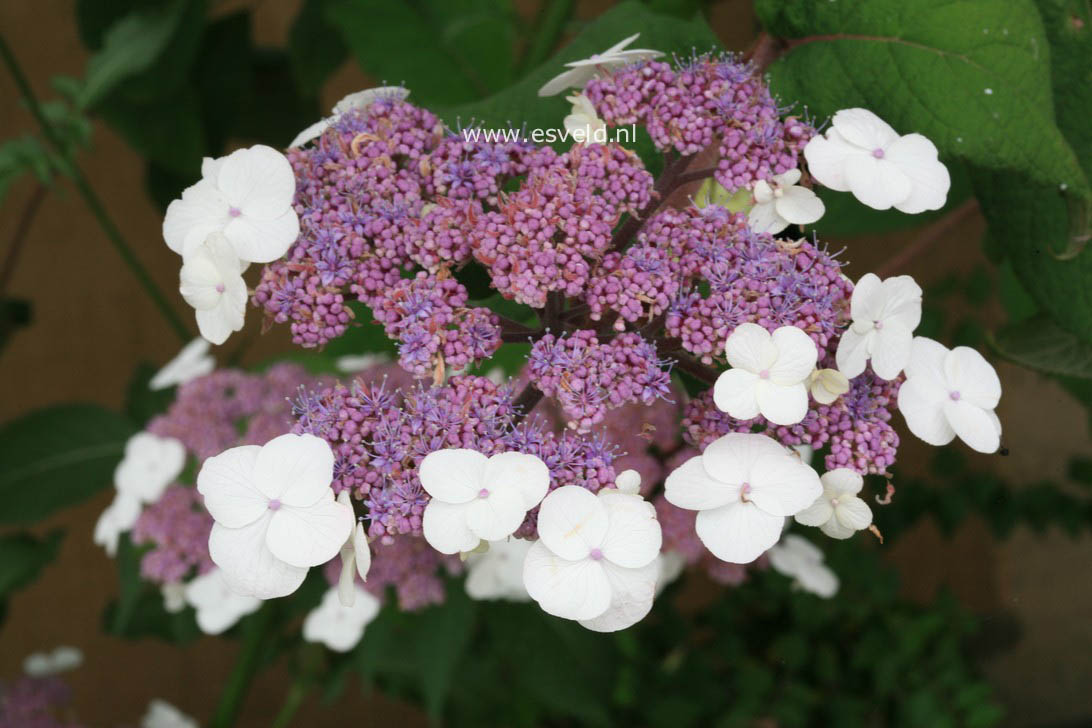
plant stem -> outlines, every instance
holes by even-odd
[[[63,140],[46,117],[26,77],[3,36],[0,36],[0,54],[19,90],[21,96],[42,130],[44,136],[57,153],[57,160],[64,173],[68,175],[117,252],[169,325],[183,342],[189,341],[193,336],[178,316],[124,238],[106,211],[104,206],[80,168],[71,158]]]
[[[272,728],[287,728],[303,703],[309,689],[307,683],[297,679],[292,685],[288,694],[280,710],[272,723]]]
[[[267,602],[243,626],[242,644],[234,666],[225,686],[213,717],[209,723],[209,728],[230,728],[235,725],[237,716],[254,677],[258,670],[262,648],[267,644],[266,639],[273,620],[275,607]]]
[[[12,276],[23,248],[32,223],[45,197],[47,189],[43,184],[39,183],[35,188],[31,196],[27,202],[18,223],[9,248],[0,271],[0,296],[5,292]]]
[[[647,205],[636,214],[631,214],[626,220],[616,231],[613,236],[608,250],[613,251],[623,250],[643,227],[648,218],[655,213],[666,200],[671,191],[679,185],[678,180],[689,164],[692,158],[688,156],[665,160],[664,170],[655,183],[652,197]]]

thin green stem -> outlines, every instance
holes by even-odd
[[[288,728],[295,715],[303,703],[309,690],[309,686],[304,680],[296,680],[292,685],[288,694],[280,710],[272,723],[272,728]]]
[[[247,693],[260,665],[263,649],[269,644],[270,630],[274,617],[275,604],[265,603],[242,627],[242,644],[233,669],[223,690],[215,712],[209,723],[209,728],[230,728],[236,724],[236,719]]]
[[[40,127],[44,136],[57,153],[57,160],[64,173],[68,175],[117,252],[170,326],[183,342],[189,341],[192,335],[137,257],[110,217],[100,199],[78,165],[71,159],[69,150],[56,130],[45,115],[27,79],[5,39],[0,35],[0,55],[19,90],[21,96]]]

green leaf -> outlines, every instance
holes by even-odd
[[[88,62],[86,77],[79,105],[84,108],[90,107],[100,100],[121,82],[145,70],[158,60],[169,44],[182,19],[189,4],[186,0],[174,0],[159,6],[145,7],[128,14],[112,25],[103,38],[103,46]]]
[[[168,104],[162,99],[141,100],[119,95],[111,98],[110,102],[98,111],[106,121],[118,131],[137,152],[148,160],[192,181],[198,177],[202,157],[206,149],[199,97],[195,89],[191,87],[178,90]]]
[[[53,530],[42,539],[27,532],[17,532],[0,537],[0,601],[8,598],[12,593],[32,583],[38,576],[42,569],[56,557],[63,535],[63,530]]]
[[[328,77],[344,62],[348,55],[348,49],[338,34],[338,30],[326,19],[325,12],[331,0],[305,0],[289,32],[288,45],[288,54],[298,89],[309,95],[317,94]]]
[[[32,319],[32,309],[30,301],[24,299],[4,297],[0,297],[0,353],[5,348],[13,333],[18,329],[28,326]]]
[[[1055,124],[1050,86],[1050,47],[1033,0],[966,0],[956,3],[946,0],[847,0],[801,3],[790,0],[759,0],[756,10],[768,31],[787,40],[790,49],[769,68],[772,89],[786,102],[799,102],[821,119],[842,108],[868,107],[902,133],[919,132],[933,140],[943,157],[964,159],[983,168],[1019,172],[1042,184],[1066,184],[1073,191],[1088,196],[1088,182],[1070,145]]]
[[[9,422],[0,428],[0,502],[5,503],[0,513],[0,524],[26,524],[35,522],[59,510],[79,503],[111,484],[113,470],[121,458],[125,444],[134,429],[127,418],[99,406],[74,404],[43,409]]]
[[[251,17],[249,13],[238,12],[219,19],[206,27],[201,40],[201,45],[191,73],[192,82],[198,93],[206,146],[212,153],[219,154],[227,143],[245,106],[249,103],[253,83]]]
[[[414,617],[413,632],[416,638],[413,643],[425,706],[430,715],[437,719],[441,714],[451,685],[454,672],[458,663],[470,642],[474,619],[474,606],[459,583],[454,583],[447,591],[447,599],[442,605],[429,607]]]
[[[124,411],[130,420],[143,426],[154,417],[166,411],[175,398],[175,387],[170,387],[154,391],[149,388],[149,383],[159,369],[155,366],[147,362],[143,362],[138,365],[130,378],[126,393]]]
[[[0,201],[2,201],[8,188],[22,175],[28,173],[33,174],[43,185],[51,181],[53,165],[48,151],[35,137],[23,136],[5,141],[0,147]]]
[[[1003,356],[1027,367],[1053,374],[1086,378],[1092,378],[1092,343],[1084,341],[1060,327],[1046,316],[1039,315],[1021,323],[1010,325],[1000,330],[993,338],[993,345]]]

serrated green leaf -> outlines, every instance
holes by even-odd
[[[1061,328],[1048,317],[1039,315],[1023,322],[1004,327],[993,338],[993,345],[1003,356],[1026,367],[1053,374],[1092,379],[1092,345]]]
[[[145,70],[158,60],[170,43],[190,3],[185,0],[174,0],[159,6],[145,7],[132,12],[114,23],[104,35],[102,48],[89,60],[85,79],[80,98],[80,107],[85,108],[92,106],[124,80]]]
[[[113,470],[122,457],[125,444],[135,429],[128,419],[98,405],[60,405],[37,411],[0,426],[0,504],[0,524],[32,524],[58,510],[80,503],[111,484]]]
[[[26,532],[11,533],[0,538],[0,601],[8,598],[12,593],[32,583],[44,567],[55,558],[64,532],[55,529],[42,538]]]

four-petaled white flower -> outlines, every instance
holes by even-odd
[[[714,401],[717,407],[736,419],[749,420],[760,414],[775,425],[791,425],[800,422],[806,416],[808,405],[808,379],[815,367],[818,356],[816,345],[803,330],[794,326],[782,326],[771,334],[761,326],[749,322],[738,325],[726,341],[725,350],[729,364],[733,367],[720,375],[714,384]]]
[[[466,562],[467,572],[465,587],[467,594],[473,599],[488,600],[529,601],[530,597],[523,582],[523,564],[532,542],[514,537],[489,543],[488,551],[469,554]]]
[[[232,590],[221,569],[214,568],[195,578],[184,587],[184,600],[195,608],[197,625],[206,634],[215,635],[220,634],[233,626],[241,617],[254,612],[261,606],[261,600],[254,596],[242,594]]]
[[[857,531],[868,528],[872,521],[872,513],[867,503],[857,495],[863,487],[863,477],[855,471],[847,468],[838,468],[822,475],[820,479],[824,491],[811,506],[795,514],[794,519],[802,525],[819,527],[822,532],[835,539],[847,539]]]
[[[809,377],[808,384],[812,397],[819,403],[824,405],[833,403],[837,398],[849,391],[850,387],[849,381],[845,374],[836,369],[816,369]]]
[[[170,248],[185,257],[201,246],[212,233],[223,233],[238,260],[250,263],[268,263],[282,257],[299,235],[299,221],[292,204],[295,191],[295,175],[286,157],[272,147],[257,145],[217,159],[206,158],[202,166],[202,179],[184,191],[182,197],[169,205],[163,224],[163,237]]]
[[[103,548],[110,557],[115,556],[121,534],[132,529],[142,512],[142,504],[138,498],[120,492],[115,495],[114,501],[101,514],[95,526],[93,536],[93,542]]]
[[[1000,446],[1001,423],[994,411],[1001,397],[1001,385],[995,370],[977,351],[968,347],[956,347],[950,351],[940,343],[924,337],[914,337],[909,361],[905,369],[906,381],[901,385],[898,396],[898,407],[912,433],[926,442],[936,446],[948,444],[958,435],[970,448],[983,453],[994,453]]]
[[[603,52],[593,55],[586,59],[570,62],[565,65],[570,69],[550,80],[539,89],[538,93],[540,97],[554,96],[568,88],[582,88],[601,71],[661,56],[663,52],[645,49],[634,49],[626,50],[627,46],[639,37],[639,33],[627,38]]]
[[[781,542],[768,550],[768,557],[771,565],[775,570],[793,579],[794,586],[824,598],[831,598],[838,592],[839,582],[837,575],[825,565],[822,552],[808,540],[795,534],[787,534]]]
[[[950,184],[949,171],[939,160],[936,146],[924,136],[914,133],[901,136],[875,114],[865,109],[855,108],[837,111],[825,136],[818,135],[811,139],[803,151],[812,177],[825,186],[836,191],[851,191],[860,202],[875,209],[884,210],[893,207],[905,213],[913,214],[941,208],[945,203]]]
[[[380,610],[380,601],[368,591],[355,584],[351,587],[355,591],[349,606],[345,604],[337,588],[331,588],[325,593],[319,606],[309,612],[304,622],[302,632],[305,641],[323,644],[330,649],[339,652],[346,652],[352,649],[362,638],[366,625],[376,617]]]
[[[131,496],[143,503],[150,503],[158,500],[166,488],[182,472],[186,457],[184,445],[177,439],[158,436],[148,432],[141,432],[134,435],[127,441],[123,459],[114,471],[114,483],[119,494]]]
[[[607,143],[607,128],[605,122],[598,117],[596,109],[585,94],[581,93],[566,98],[572,105],[572,110],[564,119],[564,127],[575,143],[588,145],[595,143]]]
[[[813,223],[819,220],[825,212],[825,206],[812,190],[796,184],[801,179],[801,170],[793,169],[779,175],[774,175],[770,181],[760,180],[755,183],[752,193],[754,204],[748,214],[749,227],[756,232],[774,234],[779,233],[791,224],[803,225]]]
[[[836,359],[839,370],[848,377],[856,377],[864,371],[866,362],[871,359],[873,371],[881,378],[891,380],[898,376],[909,360],[913,333],[922,319],[922,290],[912,277],[904,275],[882,280],[874,274],[868,272],[854,286],[851,302],[852,325],[843,333],[837,348]]]
[[[200,728],[198,722],[185,714],[171,704],[159,699],[155,699],[150,703],[147,711],[141,721],[141,728]]]
[[[24,673],[32,677],[42,677],[59,674],[79,667],[83,661],[83,653],[77,648],[70,646],[59,646],[50,652],[36,652],[26,657],[23,664]]]
[[[211,373],[215,368],[215,361],[209,353],[209,341],[200,336],[189,343],[169,362],[150,379],[148,388],[154,391],[182,384],[194,379]]]
[[[597,496],[579,486],[567,485],[554,490],[543,500],[538,517],[539,540],[532,545],[525,559],[523,577],[528,593],[548,613],[564,618],[577,620],[588,629],[606,632],[627,628],[644,617],[651,608],[660,567],[657,557],[663,540],[654,507],[638,495],[614,489],[603,489]]]
[[[244,324],[247,295],[247,288],[240,271],[240,262],[226,237],[222,233],[214,232],[202,244],[185,255],[180,273],[180,292],[185,301],[195,309],[199,330],[203,338],[214,344],[222,344],[232,332],[240,330]]]
[[[499,453],[488,458],[480,452],[467,449],[444,449],[429,453],[421,462],[418,473],[422,485],[431,498],[425,509],[422,519],[423,536],[433,548],[445,554],[474,551],[481,541],[496,541],[508,537],[521,525],[527,512],[540,502],[548,490],[550,478],[549,469],[537,456],[515,452]]]
[[[332,108],[330,117],[321,119],[300,132],[288,146],[293,148],[302,146],[319,137],[334,123],[339,116],[350,110],[366,110],[377,101],[382,99],[403,100],[409,96],[410,91],[404,87],[395,86],[391,87],[378,87],[355,92],[344,97]]]
[[[698,511],[695,527],[698,537],[717,558],[732,563],[750,563],[778,541],[787,516],[792,516],[811,505],[822,492],[819,476],[794,453],[763,434],[731,433],[712,442],[701,455],[690,459],[666,477],[665,496],[668,502],[680,508]]]
[[[358,519],[347,541],[342,547],[340,552],[342,565],[338,586],[338,591],[343,605],[348,607],[353,606],[356,592],[356,577],[359,576],[361,580],[366,581],[371,564],[371,553],[362,520]],[[337,497],[337,501],[351,509],[349,490],[343,490]]]
[[[204,497],[204,504],[215,521],[209,539],[210,557],[223,571],[230,589],[266,600],[295,592],[311,567],[332,560],[349,537],[354,523],[352,508],[336,501],[331,486],[334,458],[328,442],[309,434],[299,435],[288,434],[277,437],[262,446],[238,446],[206,460],[197,478],[197,488]]]

